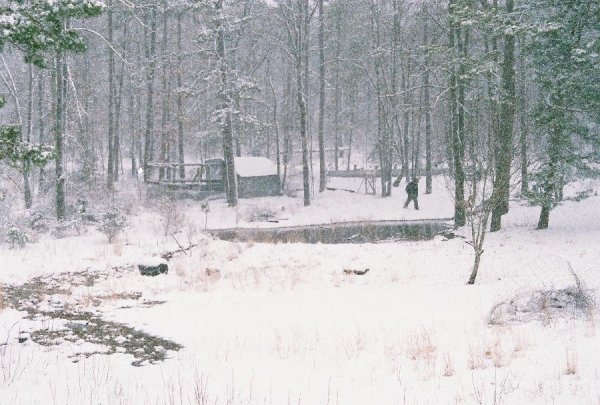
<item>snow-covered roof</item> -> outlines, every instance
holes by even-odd
[[[238,175],[242,177],[253,177],[275,175],[277,174],[277,166],[271,161],[264,157],[235,157],[235,169]]]

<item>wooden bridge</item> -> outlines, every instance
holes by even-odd
[[[150,170],[148,184],[159,185],[171,190],[183,189],[188,190],[217,191],[224,191],[224,186],[221,168],[214,164],[208,163],[192,163],[152,162],[147,165],[149,172]]]

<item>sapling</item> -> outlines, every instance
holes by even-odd
[[[27,222],[28,227],[33,230],[38,232],[42,232],[47,231],[49,227],[48,224],[48,218],[46,214],[42,211],[37,210],[32,212]]]
[[[210,211],[209,203],[208,200],[203,200],[200,206],[202,210],[205,214],[205,231],[207,228],[207,224],[208,214]]]
[[[118,205],[113,203],[108,205],[101,214],[99,220],[98,230],[107,236],[109,243],[112,243],[113,239],[125,229],[127,225],[127,219],[122,210]]]
[[[30,242],[30,237],[23,231],[19,227],[13,226],[7,231],[6,238],[6,242],[10,244],[13,249],[17,246],[22,249],[26,244]]]
[[[488,223],[495,206],[494,202],[496,195],[492,192],[491,187],[493,183],[494,173],[492,165],[485,165],[482,161],[474,161],[475,171],[472,176],[467,177],[467,188],[468,195],[465,201],[465,213],[468,225],[471,231],[471,240],[466,242],[472,246],[474,253],[474,259],[472,271],[467,284],[474,284],[479,268],[482,256],[484,252],[483,248],[487,231]]]

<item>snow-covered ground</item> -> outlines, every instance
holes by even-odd
[[[420,196],[421,211],[401,208],[406,194],[398,187],[390,199],[338,190],[315,195],[311,207],[302,207],[302,196],[241,200],[238,207],[230,210],[223,201],[210,201],[207,217],[197,201],[182,201],[166,212],[134,196],[124,198],[134,207],[129,229],[112,245],[96,230],[58,240],[42,234],[36,242],[14,251],[0,244],[0,283],[23,283],[35,277],[58,278],[59,287],[40,295],[39,311],[72,310],[89,312],[183,346],[179,351],[167,351],[167,360],[133,366],[134,357],[125,349],[133,335],[116,336],[120,346],[110,355],[85,353],[110,352],[110,348],[76,339],[62,338],[49,347],[28,340],[18,344],[18,337],[42,328],[57,331],[74,327],[44,314],[24,320],[26,314],[5,306],[0,315],[0,404],[462,404],[600,404],[600,339],[597,335],[597,310],[582,312],[545,310],[535,316],[490,325],[488,316],[495,304],[516,297],[528,297],[533,290],[558,290],[575,284],[571,267],[597,298],[600,285],[600,198],[596,194],[579,202],[567,201],[552,212],[549,231],[534,231],[539,210],[514,201],[502,231],[489,235],[476,285],[466,286],[472,260],[472,248],[461,238],[413,242],[386,242],[358,245],[229,243],[206,237],[203,228],[286,226],[350,221],[443,218],[452,216],[452,202],[442,180],[437,180],[433,194]],[[198,245],[169,261],[169,274],[143,278],[133,266],[145,258],[179,246]],[[103,275],[92,282],[68,283],[58,273],[86,271]],[[358,191],[361,179],[333,179],[331,186]],[[164,237],[165,220],[176,217],[178,232]],[[365,276],[345,275],[344,269],[366,270],[371,269]],[[600,187],[592,182],[576,186],[597,191]],[[265,215],[280,222],[256,222]]]

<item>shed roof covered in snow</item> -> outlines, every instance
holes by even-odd
[[[277,175],[277,166],[271,161],[264,157],[235,157],[235,170],[240,177],[255,177]]]

